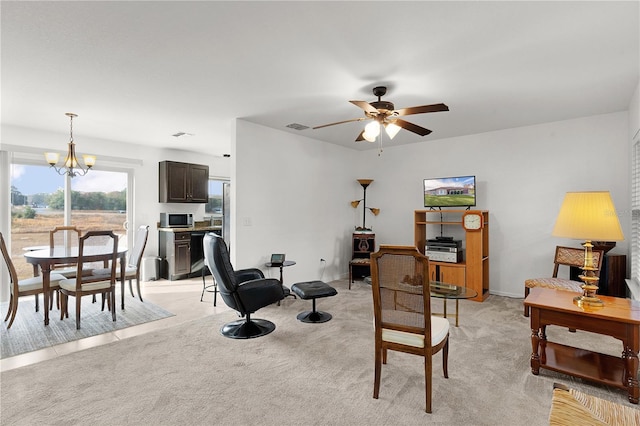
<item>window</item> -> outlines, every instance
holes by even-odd
[[[205,214],[213,219],[213,225],[222,227],[224,214],[223,209],[224,205],[223,196],[223,187],[229,181],[217,179],[210,179],[208,188],[209,194],[209,200],[205,207]]]
[[[109,229],[119,236],[119,245],[127,246],[127,232],[125,228],[127,219],[127,191],[130,172],[93,170],[84,176],[77,176],[70,180],[71,196],[65,197],[66,176],[60,176],[47,166],[35,165],[26,163],[14,162],[11,166],[11,256],[20,280],[33,275],[33,267],[23,259],[24,250],[30,247],[49,246],[49,231],[55,227],[69,223],[77,226],[84,231],[98,229]],[[65,210],[66,199],[71,199],[71,205]]]
[[[52,200],[53,193],[64,191],[64,177],[52,172],[48,166],[42,166],[22,164],[11,164],[11,257],[20,280],[34,275],[32,266],[25,261],[23,256],[24,250],[30,247],[49,246],[49,230],[64,224],[64,208],[56,209],[49,205]]]
[[[85,176],[77,176],[71,179],[71,224],[77,224],[84,231],[109,229],[119,236],[119,246],[126,245],[127,193],[127,174],[122,172],[102,171],[93,170]]]

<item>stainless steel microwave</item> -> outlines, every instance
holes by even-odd
[[[189,213],[160,213],[160,228],[186,228],[193,227],[193,214]]]

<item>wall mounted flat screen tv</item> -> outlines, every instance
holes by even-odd
[[[476,185],[475,176],[456,176],[458,177],[435,178],[424,179],[423,185],[424,193],[424,208],[430,208],[455,207],[468,207],[476,205]]]

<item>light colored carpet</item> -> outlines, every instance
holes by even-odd
[[[3,321],[0,329],[1,359],[63,343],[97,335],[173,316],[171,312],[149,302],[141,302],[127,294],[125,300],[125,310],[120,309],[120,296],[117,297],[116,323],[112,321],[111,314],[105,307],[105,311],[101,311],[101,295],[96,303],[91,302],[91,296],[83,297],[81,311],[81,329],[77,330],[75,324],[75,299],[70,297],[69,317],[61,321],[59,311],[55,306],[50,312],[50,321],[48,326],[44,326],[44,319],[42,311],[42,296],[40,300],[40,312],[35,312],[34,296],[21,298],[16,317],[11,328],[7,329],[8,322]],[[8,307],[8,302],[0,305],[3,320],[6,315]]]
[[[630,406],[624,391],[590,384],[566,376],[543,370],[539,376],[531,375],[529,363],[531,348],[528,319],[522,316],[522,300],[492,296],[483,303],[462,301],[460,327],[452,327],[449,358],[449,379],[442,378],[441,353],[434,358],[433,393],[433,414],[424,413],[423,358],[389,351],[388,365],[383,366],[380,399],[373,399],[373,337],[370,287],[359,282],[348,291],[346,281],[331,283],[339,290],[337,296],[317,300],[318,309],[330,312],[334,318],[325,324],[305,324],[296,320],[296,313],[310,308],[311,302],[288,298],[279,306],[273,305],[258,311],[255,317],[273,320],[278,328],[270,335],[246,341],[226,339],[219,334],[220,326],[238,317],[232,312],[227,312],[2,373],[0,423],[16,425],[50,424],[135,425],[411,425],[424,423],[454,425],[548,425],[553,383],[559,381],[589,394]],[[570,333],[566,330],[550,328],[547,335],[556,340],[568,339],[576,344],[612,354],[621,354],[621,345],[615,340],[582,332]],[[442,309],[441,300],[434,300],[434,309]]]

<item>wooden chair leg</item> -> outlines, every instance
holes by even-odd
[[[63,320],[65,316],[66,308],[66,302],[64,293],[61,293],[60,298],[60,320]]]
[[[111,304],[112,310],[111,308],[112,315],[112,319],[114,323],[116,320],[116,305],[115,292],[113,287],[111,293],[110,291],[111,300]]]
[[[140,281],[139,277],[136,277],[136,283],[137,291],[140,301],[143,302],[143,301],[140,288]]]
[[[35,312],[39,312],[39,294],[35,294]]]
[[[528,306],[524,306],[524,315],[525,317],[529,317],[529,308]],[[524,294],[525,298],[529,295],[530,289],[527,287],[525,287],[525,291]]]
[[[377,400],[379,396],[379,392],[381,377],[382,351],[381,348],[376,347],[375,352],[374,380],[374,387],[373,398]]]
[[[60,295],[60,318],[62,321],[65,317],[67,318],[69,317],[68,312],[68,295],[65,295],[67,294],[61,292]]]
[[[443,373],[445,378],[448,378],[448,354],[449,344],[449,340],[447,337],[447,340],[442,350],[443,356]]]
[[[76,294],[75,298],[76,300],[76,329],[80,329],[80,320],[81,300],[81,296],[80,294]]]
[[[10,316],[11,315],[12,307],[14,302],[14,298],[11,294],[9,304],[6,317],[5,317],[4,321],[6,322]]]
[[[8,323],[7,330],[11,327],[16,315],[17,311],[18,302],[18,298],[12,295],[11,297],[10,308],[9,312],[7,313],[7,317],[8,319],[10,313],[12,315],[11,316],[9,324]],[[5,321],[7,320],[5,317]]]
[[[429,355],[425,355],[425,394],[426,412],[431,414],[432,410],[432,406],[431,402],[432,396],[432,357]]]
[[[132,279],[127,280],[129,281],[129,286],[130,292],[132,297],[135,297],[133,290],[132,283]],[[138,293],[139,291],[139,286],[138,288]]]
[[[351,289],[351,285],[353,281],[352,275],[353,273],[352,269],[353,267],[351,263],[349,266],[349,278],[348,287],[349,291]]]
[[[60,309],[59,290],[51,290],[49,299],[50,303],[49,309],[52,310],[53,308],[54,297],[55,295],[56,307],[58,309]]]

